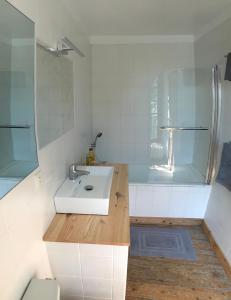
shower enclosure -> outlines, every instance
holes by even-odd
[[[144,163],[134,163],[130,164],[130,182],[145,183],[170,184],[209,184],[212,180],[215,162],[216,164],[218,130],[220,106],[219,70],[218,66],[214,66],[212,70],[199,69],[193,70],[174,70],[164,74],[155,79],[152,88],[152,94],[149,100],[149,117],[146,121],[144,131],[149,132],[147,143],[144,148],[146,147],[145,158],[140,154]]]
[[[103,131],[102,137],[98,142],[96,152],[99,161],[105,161],[125,163],[129,165],[129,182],[138,184],[189,185],[202,185],[209,184],[213,176],[213,169],[216,159],[217,131],[219,115],[219,71],[217,66],[203,67],[194,53],[194,45],[169,43],[168,46],[156,43],[148,45],[143,44],[137,45],[93,45],[92,70],[93,134]]]

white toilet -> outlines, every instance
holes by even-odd
[[[36,279],[32,279],[29,284],[25,293],[22,299],[23,300],[60,300],[60,288],[56,280],[48,280]]]

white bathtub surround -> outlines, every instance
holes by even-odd
[[[100,300],[105,299],[121,300],[125,299],[127,271],[128,251],[128,246],[122,246],[98,245],[90,244],[56,243],[46,242],[47,250],[51,267],[53,274],[57,279],[61,287],[61,291],[62,299],[76,299],[80,300],[91,299]]]
[[[197,218],[202,219],[204,218],[211,189],[211,187],[206,185],[184,186],[159,185],[137,184],[129,184],[129,200],[130,216],[139,217],[150,217],[183,218]]]

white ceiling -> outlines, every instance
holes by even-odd
[[[74,18],[81,20],[89,35],[193,35],[197,35],[204,31],[209,26],[218,20],[223,20],[231,16],[231,0],[70,0],[62,2],[68,7]]]

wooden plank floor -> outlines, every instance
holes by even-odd
[[[225,272],[202,229],[201,226],[187,226],[192,238],[194,248],[196,249],[197,261],[193,262],[189,261],[150,257],[129,257],[128,264],[128,275],[126,300],[231,300],[231,280]]]

